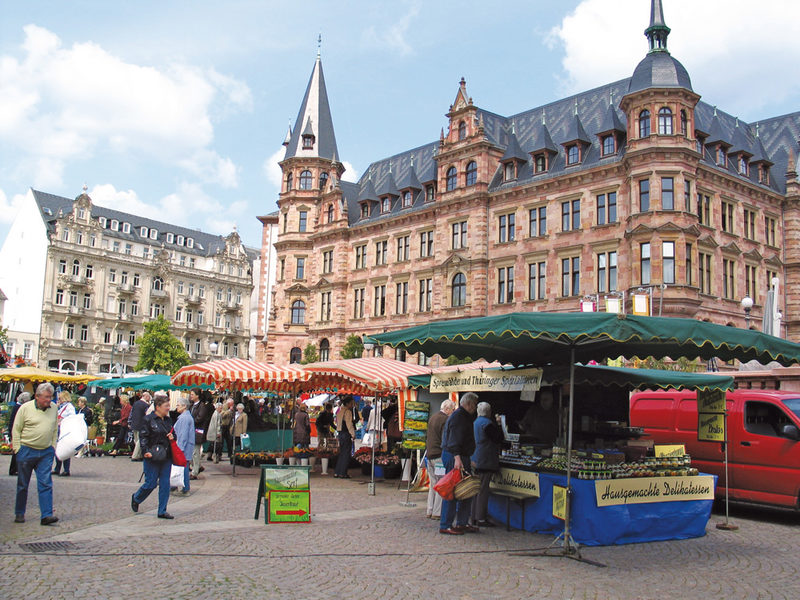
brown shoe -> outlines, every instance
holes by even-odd
[[[453,526],[452,529],[459,531],[462,533],[477,533],[480,531],[478,527],[468,524],[463,526]]]
[[[452,528],[440,529],[439,528],[439,533],[441,534],[452,535],[463,535],[465,531],[461,530],[460,530],[455,527],[450,527]]]

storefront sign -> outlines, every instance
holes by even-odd
[[[726,409],[726,392],[723,390],[699,390],[697,393],[697,400],[698,412],[711,413],[724,413]]]
[[[567,506],[567,488],[555,485],[553,487],[553,503],[552,512],[553,516],[561,520],[566,520]]]
[[[655,457],[681,457],[685,455],[685,449],[684,445],[655,445],[654,448]]]
[[[416,449],[420,450],[425,448],[426,444],[430,405],[428,402],[415,401],[409,401],[405,403],[404,428],[402,435],[402,444],[405,449]]]
[[[262,498],[266,504],[264,517],[266,522],[276,522],[280,520],[287,522],[305,522],[310,521],[310,517],[303,519],[301,514],[291,515],[279,515],[274,512],[271,499],[274,492],[285,492],[290,493],[301,492],[305,493],[305,499],[286,501],[306,503],[296,507],[290,506],[282,510],[305,510],[307,515],[310,502],[309,466],[289,465],[262,465],[259,482],[257,500],[254,519],[258,519],[260,511]],[[279,498],[294,498],[291,496],[275,496]],[[272,519],[273,513],[277,519]]]
[[[702,412],[698,414],[698,441],[711,441],[724,442],[726,438],[725,433],[725,415],[717,413],[706,413]]]
[[[516,469],[502,468],[494,474],[490,483],[490,488],[494,489],[510,491],[532,497],[540,497],[539,474],[535,472],[530,472]]]
[[[289,522],[310,522],[310,492],[307,490],[298,491],[276,490],[271,490],[268,496],[268,523]]]
[[[542,369],[523,369],[511,371],[474,369],[457,372],[435,373],[431,375],[430,386],[430,392],[437,393],[467,391],[481,391],[506,392],[538,390],[541,384],[542,374]]]
[[[701,476],[636,478],[605,480],[595,481],[596,498],[598,506],[602,506],[692,500],[714,500],[714,477],[709,475]]]

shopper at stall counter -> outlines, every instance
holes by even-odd
[[[306,405],[301,401],[297,406],[294,418],[293,435],[293,446],[305,449],[309,447],[310,443],[310,439],[311,427]]]
[[[390,397],[388,406],[381,411],[381,415],[384,421],[384,427],[386,432],[388,449],[391,453],[395,446],[402,441],[402,434],[399,428],[399,409],[396,397]]]
[[[166,394],[156,393],[153,404],[154,410],[145,416],[140,433],[140,438],[144,458],[143,467],[145,480],[143,484],[131,497],[131,507],[134,512],[138,512],[139,507],[157,486],[159,490],[157,518],[168,519],[174,518],[167,510],[170,491],[170,475],[172,462],[171,455],[170,440],[174,439],[172,432],[173,423],[169,415],[169,400]]]
[[[548,388],[540,390],[536,400],[527,411],[520,423],[523,431],[531,436],[535,442],[550,444],[555,442],[559,432],[558,411],[554,404],[553,390]]]
[[[129,448],[128,440],[129,424],[129,420],[132,408],[128,394],[120,394],[119,397],[121,406],[119,419],[111,423],[120,427],[113,447],[109,455],[116,456],[122,448],[123,445]]]
[[[480,402],[477,406],[477,417],[474,423],[475,451],[471,457],[471,461],[476,473],[480,478],[480,489],[472,504],[472,524],[481,527],[492,527],[495,525],[487,519],[487,513],[489,494],[489,487],[492,477],[499,469],[499,459],[500,449],[504,436],[500,427],[491,417],[491,405],[487,402]]]
[[[57,415],[57,422],[59,426],[63,419],[76,414],[74,406],[72,403],[72,395],[67,391],[63,391],[58,394]],[[71,457],[63,461],[56,458],[52,474],[66,477],[70,477]],[[63,474],[62,472],[63,465]]]
[[[236,412],[233,417],[232,431],[234,440],[234,449],[238,447],[240,449],[242,448],[242,444],[241,440],[242,436],[247,433],[248,421],[248,415],[244,412],[245,408],[243,403],[236,404]]]
[[[203,400],[203,391],[199,388],[190,389],[189,399],[191,403],[190,413],[195,427],[195,437],[193,446],[193,454],[186,456],[187,460],[191,460],[191,479],[195,480],[198,478],[200,471],[205,469],[201,466],[202,454],[202,447],[206,440],[206,436],[208,425],[212,415],[213,407],[207,402]]]
[[[54,391],[53,385],[44,382],[37,387],[34,401],[23,404],[17,412],[13,427],[12,448],[17,457],[17,487],[15,507],[15,523],[24,523],[29,485],[32,472],[36,471],[38,496],[41,518],[40,525],[51,525],[59,520],[53,514],[53,501],[51,468],[55,454],[55,445],[57,441],[57,406],[52,402]]]
[[[433,489],[441,476],[436,474],[437,467],[441,472],[444,467],[441,459],[442,451],[441,447],[443,430],[448,417],[453,413],[456,403],[449,399],[441,402],[440,411],[429,418],[426,441],[426,466],[429,479],[429,485],[426,514],[428,518],[437,519],[441,518],[442,497]]]
[[[353,422],[353,414],[352,410],[353,402],[353,397],[348,395],[342,398],[340,409],[336,415],[336,423],[337,435],[339,443],[339,453],[334,477],[339,478],[350,478],[347,472],[351,456],[352,444],[356,434]]]
[[[229,462],[233,464],[233,426],[234,410],[233,399],[229,398],[226,402],[225,407],[221,415],[220,420],[221,436],[227,448]]]
[[[133,438],[135,446],[131,457],[131,461],[139,462],[142,461],[142,455],[141,444],[139,439],[140,435],[140,429],[143,423],[143,419],[150,407],[151,400],[151,396],[149,392],[145,391],[138,400],[134,401],[129,419],[129,424],[133,434]]]
[[[221,418],[223,410],[223,403],[217,402],[214,406],[214,412],[209,423],[207,434],[207,439],[209,443],[207,460],[214,460],[215,464],[219,463],[222,452],[222,441]]]
[[[452,413],[445,423],[442,436],[442,457],[446,474],[455,469],[463,469],[470,472],[470,459],[475,450],[475,442],[473,425],[478,401],[478,395],[472,392],[467,392],[461,398],[459,408]],[[443,498],[439,532],[442,534],[459,535],[478,532],[479,528],[467,523],[470,517],[472,498],[461,501],[456,500],[448,501]]]

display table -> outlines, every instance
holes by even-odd
[[[598,506],[596,483],[601,493],[607,489],[606,484],[631,480],[587,480],[572,478],[571,483],[573,489],[570,530],[574,540],[581,545],[609,545],[691,538],[705,535],[705,529],[710,516],[713,499],[699,500],[680,500],[645,502],[639,499],[626,503],[607,506]],[[506,497],[494,494],[489,495],[489,514],[496,521],[517,529],[523,529],[530,532],[557,535],[563,532],[565,523],[553,516],[553,485],[566,486],[566,475],[539,473],[539,498],[531,497],[521,502],[508,503]],[[661,493],[670,482],[656,478],[648,480],[652,495]],[[710,497],[716,484],[716,476],[706,476],[714,479]],[[704,477],[696,480],[707,482],[713,481]],[[510,517],[507,523],[507,510]]]

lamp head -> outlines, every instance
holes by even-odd
[[[741,301],[740,303],[742,308],[745,312],[750,312],[754,304],[754,303],[753,299],[748,296],[745,296]]]

